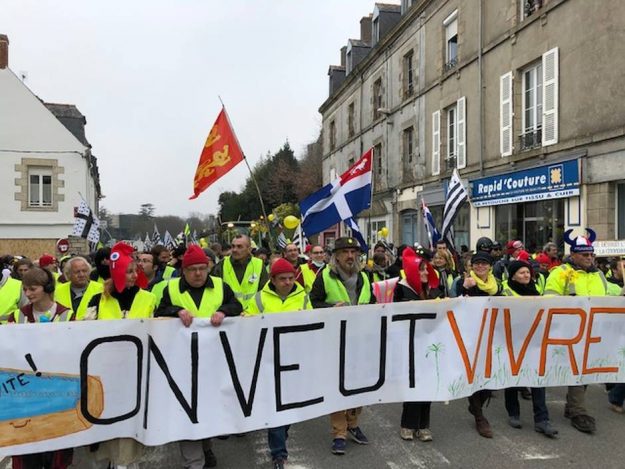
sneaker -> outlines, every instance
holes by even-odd
[[[345,439],[341,438],[334,438],[332,446],[331,451],[333,454],[340,455],[345,455],[346,443]]]
[[[511,427],[519,429],[522,428],[522,425],[519,417],[517,416],[510,416],[508,420],[508,422]]]
[[[217,462],[216,457],[212,449],[209,449],[204,451],[205,462],[204,465],[205,468],[212,468],[217,466]]]
[[[492,438],[493,434],[492,429],[488,421],[485,417],[481,416],[475,417],[476,427],[477,432],[483,437],[488,438]]]
[[[616,413],[621,414],[625,413],[625,410],[623,406],[620,406],[616,404],[610,403],[609,404],[609,409]]]
[[[428,442],[432,441],[432,434],[430,430],[428,429],[421,429],[417,431],[416,435],[419,440],[423,442]]]
[[[413,440],[414,436],[414,431],[411,429],[405,428],[401,427],[403,428],[400,428],[400,437],[404,440]]]
[[[559,431],[552,427],[550,422],[547,420],[545,421],[539,422],[535,423],[535,424],[534,428],[536,432],[541,433],[550,438],[555,438]]]
[[[272,468],[275,469],[284,469],[286,461],[281,459],[277,459],[279,460],[274,460],[272,463]]]
[[[354,441],[359,444],[364,445],[370,444],[369,443],[369,441],[359,427],[355,427],[353,428],[348,428],[348,432],[353,441]]]

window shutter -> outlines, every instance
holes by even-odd
[[[432,115],[432,175],[438,175],[440,172],[440,111],[435,111]]]
[[[558,48],[554,48],[545,53],[542,58],[543,78],[543,117],[542,140],[542,146],[552,145],[558,143],[558,82],[559,78],[558,73]]]
[[[457,122],[456,126],[457,132],[457,161],[456,168],[461,169],[466,167],[466,97],[461,97],[457,102]]]
[[[512,72],[508,72],[500,77],[500,149],[501,157],[511,156],[513,149],[513,127],[512,122],[513,112],[512,89]]]

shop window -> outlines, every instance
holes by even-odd
[[[522,117],[522,133],[520,141],[520,146],[521,150],[526,150],[542,146],[542,140],[543,97],[543,89],[542,82],[543,74],[542,61],[522,71],[522,104],[523,108]]]

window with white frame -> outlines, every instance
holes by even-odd
[[[445,160],[446,164],[446,170],[449,171],[455,168],[460,169],[466,167],[466,98],[463,96],[445,110],[446,125],[444,129],[446,132],[446,140],[447,152]]]
[[[451,70],[457,65],[458,59],[458,20],[457,22],[458,11],[456,10],[446,18],[443,23],[445,35],[445,71]]]
[[[383,239],[377,235],[381,229],[386,227],[386,220],[371,220],[368,224],[369,237],[371,245],[375,245],[378,241]],[[387,236],[387,239],[391,237]]]
[[[382,92],[382,79],[380,78],[374,82],[373,87],[373,120],[377,120],[382,115],[379,110],[383,107]]]
[[[452,167],[455,167],[455,160],[457,152],[457,106],[453,105],[447,109],[447,154],[446,158],[448,161],[448,165],[450,164],[450,160],[453,160]]]
[[[529,149],[541,146],[542,137],[543,99],[543,88],[542,84],[543,74],[542,61],[529,67],[522,71],[522,125],[521,150]]]
[[[372,35],[373,43],[376,44],[379,42],[380,37],[379,20],[379,16],[378,16],[373,19],[372,24]]]
[[[52,207],[53,202],[52,197],[53,192],[52,183],[52,172],[51,168],[39,167],[30,167],[28,171],[28,185],[29,207]]]

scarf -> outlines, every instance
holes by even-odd
[[[538,296],[540,295],[536,288],[534,280],[532,280],[527,284],[522,284],[509,278],[508,285],[513,291],[522,296]]]
[[[478,288],[483,291],[491,295],[496,295],[499,288],[496,280],[491,270],[488,275],[486,282],[482,280],[475,274],[473,270],[471,270],[470,275],[476,282]]]

